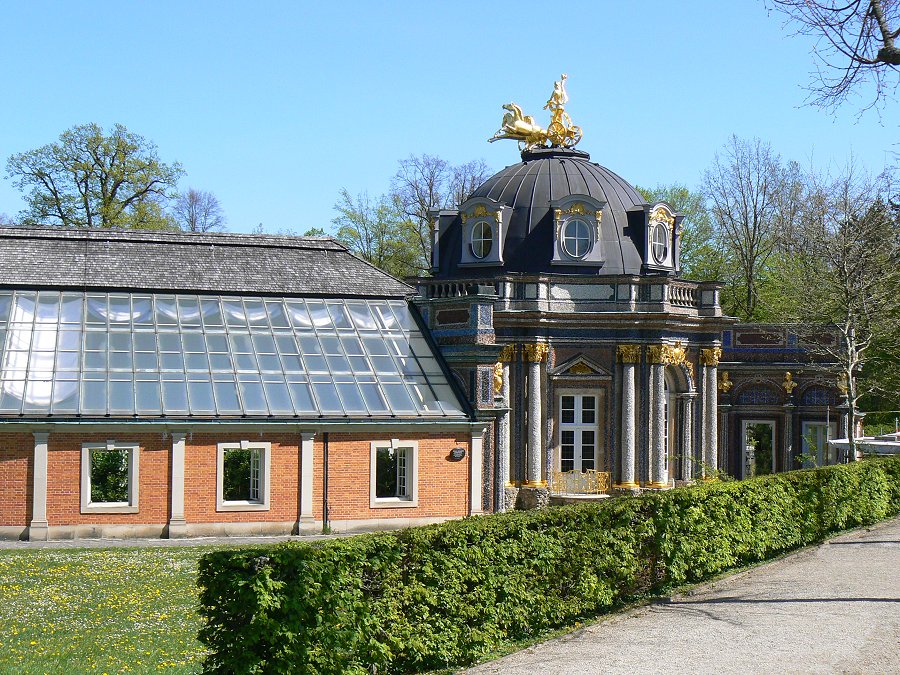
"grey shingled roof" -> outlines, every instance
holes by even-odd
[[[402,297],[411,296],[413,289],[353,255],[342,245],[329,239],[233,234],[200,234],[176,232],[13,227],[0,229],[0,287],[37,287],[183,291],[272,295],[297,295]]]

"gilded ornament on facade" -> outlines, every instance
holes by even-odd
[[[794,382],[791,372],[787,371],[784,376],[784,379],[781,386],[783,387],[788,394],[792,394],[793,390],[798,386],[796,382]]]
[[[503,109],[507,111],[503,117],[501,127],[488,141],[492,142],[502,139],[517,140],[523,149],[533,149],[543,147],[573,147],[580,141],[582,134],[580,127],[573,125],[569,116],[565,111],[564,106],[569,100],[565,89],[566,74],[562,74],[561,79],[555,82],[553,92],[543,109],[551,111],[551,120],[547,130],[536,124],[532,116],[525,115],[520,106],[513,102],[503,105]]]
[[[567,372],[574,375],[588,375],[596,373],[594,370],[582,362],[578,362],[570,367]]]
[[[525,345],[525,352],[526,360],[530,362],[543,362],[549,353],[549,346],[545,343],[536,343],[534,344],[529,344]]]
[[[472,213],[468,214],[464,212],[460,213],[460,219],[464,225],[469,218],[482,218],[487,217],[494,218],[498,224],[501,220],[501,211],[499,210],[494,212],[490,211],[482,204],[476,204]]]
[[[499,395],[502,390],[504,378],[503,377],[503,364],[498,361],[493,368],[493,387],[495,395]]]
[[[664,365],[668,363],[667,345],[652,345],[648,347],[648,359],[651,364],[655,364]]]
[[[686,349],[680,340],[671,345],[666,344],[658,345],[653,345],[649,347],[649,359],[651,363],[663,365],[679,365],[684,367],[689,373],[692,379],[694,375],[694,366],[687,358]]]
[[[718,386],[719,391],[724,393],[728,393],[734,384],[730,379],[729,373],[727,371],[723,371],[720,375]]]
[[[515,345],[505,345],[501,350],[498,357],[500,362],[510,362],[514,360],[515,356],[516,349]]]
[[[717,366],[721,357],[722,351],[720,347],[715,347],[711,348],[704,348],[700,350],[700,361],[703,366]]]
[[[848,379],[846,373],[841,373],[836,380],[836,385],[838,389],[843,395],[847,395],[849,388],[848,383]]]
[[[665,222],[669,227],[673,226],[675,219],[664,206],[659,205],[650,213],[650,222]]]
[[[626,363],[640,363],[641,349],[640,345],[634,344],[623,344],[617,346],[617,355],[619,362]]]

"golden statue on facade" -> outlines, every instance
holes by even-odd
[[[580,127],[573,125],[569,116],[565,111],[564,106],[569,99],[565,89],[566,74],[562,74],[561,79],[555,82],[553,92],[543,108],[551,111],[551,122],[546,130],[536,124],[532,116],[525,115],[520,106],[513,102],[503,105],[503,109],[508,111],[504,114],[501,127],[488,141],[492,142],[502,139],[510,139],[519,141],[520,148],[529,150],[541,147],[573,147],[580,141],[582,134]]]

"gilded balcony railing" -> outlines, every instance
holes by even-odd
[[[605,494],[609,491],[611,483],[609,472],[589,470],[584,472],[576,471],[554,471],[551,476],[551,492],[558,494]]]

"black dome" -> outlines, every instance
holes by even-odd
[[[522,161],[498,172],[473,192],[470,199],[483,198],[511,207],[512,212],[504,241],[504,264],[489,274],[546,272],[576,274],[640,274],[642,265],[643,227],[647,203],[633,186],[610,170],[590,161],[589,153],[567,148],[542,148],[522,152]],[[553,203],[571,195],[587,195],[604,203],[600,237],[607,259],[601,268],[551,265],[553,253]],[[458,276],[472,272],[455,268],[460,255],[453,255],[461,244],[459,219],[447,234],[454,233],[441,246],[441,261],[439,275]]]

